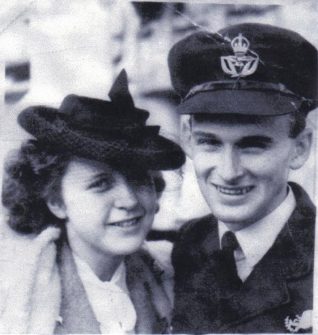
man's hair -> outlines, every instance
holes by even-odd
[[[305,129],[306,125],[306,117],[302,112],[295,111],[295,112],[278,116],[263,116],[257,115],[231,114],[209,114],[207,113],[193,114],[190,120],[190,126],[193,119],[198,122],[210,121],[211,122],[223,122],[231,124],[254,124],[259,125],[264,124],[268,124],[270,125],[273,119],[282,116],[288,116],[290,124],[289,133],[289,138],[295,138]]]
[[[295,112],[290,114],[290,126],[289,135],[291,138],[295,138],[296,137],[305,129],[306,125],[306,115],[303,114],[303,113],[296,111]]]

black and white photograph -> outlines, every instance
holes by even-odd
[[[0,334],[318,334],[318,266],[316,206],[318,202],[318,0],[236,0],[140,1],[118,0],[1,0],[0,5],[0,181],[1,185],[0,228]]]

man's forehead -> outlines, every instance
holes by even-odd
[[[196,135],[212,134],[218,137],[232,137],[236,136],[241,138],[251,136],[267,136],[272,138],[281,137],[285,137],[289,135],[290,122],[289,116],[286,115],[282,117],[267,117],[263,118],[255,117],[257,118],[227,117],[206,117],[198,118],[197,116],[190,119],[192,133]]]

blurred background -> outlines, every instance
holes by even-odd
[[[1,90],[3,105],[0,122],[1,149],[0,157],[3,162],[8,151],[18,146],[27,136],[18,126],[16,122],[17,114],[25,107],[32,104],[44,104],[57,107],[65,95],[72,93],[105,99],[112,82],[122,68],[126,68],[130,81],[130,87],[138,107],[147,109],[152,113],[148,123],[161,124],[161,134],[179,142],[179,118],[175,111],[175,107],[179,100],[171,89],[167,63],[168,51],[175,42],[198,29],[206,29],[213,32],[225,26],[241,22],[259,22],[272,24],[298,31],[318,48],[318,33],[317,22],[318,0],[259,1],[230,4],[222,4],[218,1],[193,2],[154,2],[113,0],[37,0],[33,1],[17,0],[6,1],[2,0],[0,14],[1,72]],[[175,230],[188,220],[205,214],[209,211],[199,192],[193,172],[191,161],[187,161],[184,167],[177,171],[163,173],[167,184],[166,190],[161,199],[161,209],[157,216],[154,226],[155,230]],[[315,155],[313,154],[304,168],[293,174],[291,178],[303,185],[313,198],[315,187]],[[317,130],[317,111],[310,114],[310,126]],[[315,152],[317,152],[317,132],[315,131]]]

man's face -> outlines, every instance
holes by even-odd
[[[228,121],[197,121],[193,119],[190,132],[190,150],[200,188],[213,214],[220,220],[231,225],[233,230],[239,230],[253,223],[267,215],[283,201],[287,193],[287,183],[290,166],[296,151],[296,139],[289,138],[289,123],[288,116],[271,117],[271,122],[257,124],[241,123],[232,123]]]

